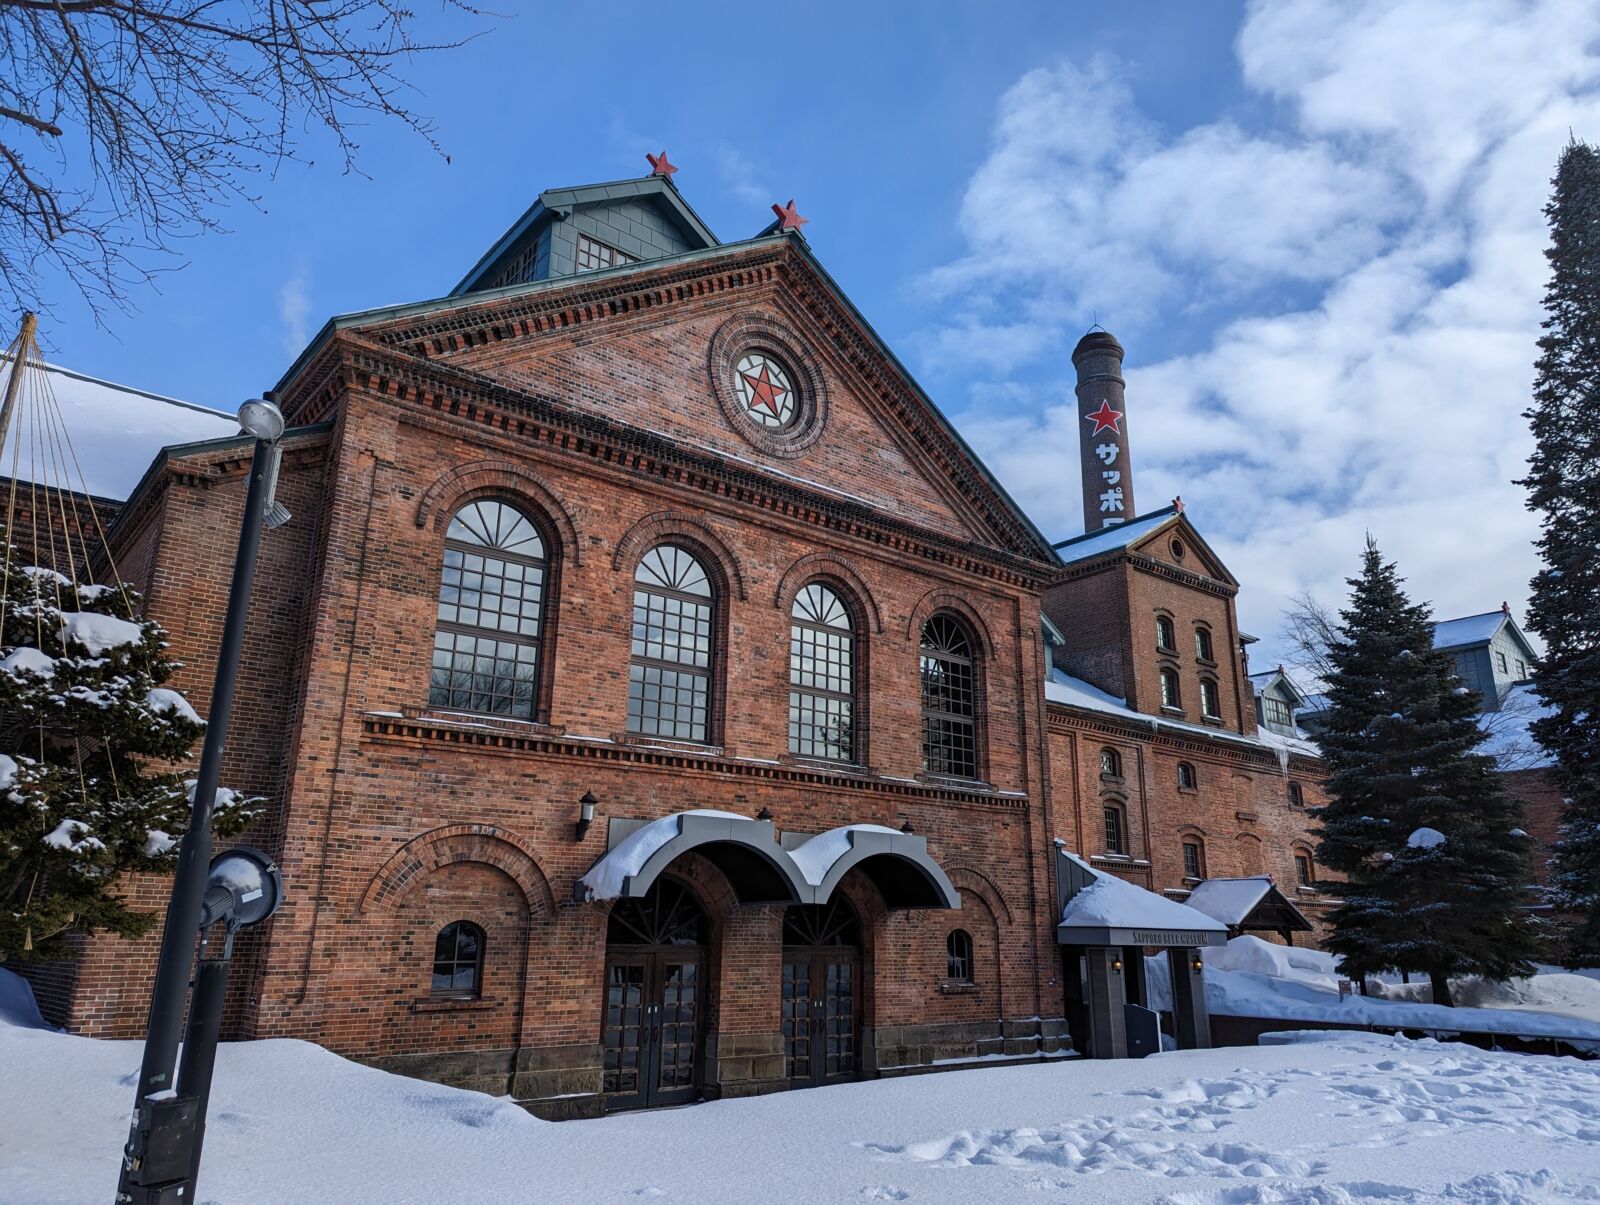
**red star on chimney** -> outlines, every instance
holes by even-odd
[[[679,168],[669,162],[667,153],[664,149],[659,156],[647,153],[646,157],[652,168],[652,175],[670,178]]]
[[[1109,430],[1116,434],[1121,435],[1119,424],[1123,414],[1110,408],[1109,402],[1103,400],[1100,407],[1097,411],[1085,416],[1085,421],[1092,421],[1095,425],[1090,437],[1099,435],[1103,430]]]
[[[810,220],[797,213],[795,201],[792,197],[786,206],[781,206],[775,203],[771,207],[778,219],[778,230],[797,230]]]

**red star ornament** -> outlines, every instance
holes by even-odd
[[[680,169],[669,162],[667,153],[664,149],[659,156],[647,153],[646,157],[652,168],[652,175],[669,177]]]
[[[1110,408],[1108,401],[1103,400],[1098,410],[1085,416],[1085,421],[1090,421],[1095,424],[1091,436],[1099,435],[1103,430],[1108,430],[1117,435],[1121,434],[1119,425],[1123,414]]]
[[[752,392],[750,407],[764,409],[775,417],[779,415],[778,399],[780,393],[784,392],[778,384],[771,380],[767,365],[763,364],[756,375],[740,373]]]
[[[803,225],[808,223],[809,219],[802,216],[797,212],[795,199],[791,198],[786,206],[781,206],[775,203],[771,207],[778,219],[778,230],[797,230]]]

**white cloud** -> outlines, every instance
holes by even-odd
[[[304,350],[311,334],[310,326],[312,310],[308,274],[303,266],[298,266],[280,287],[278,299],[278,314],[281,331],[281,343],[284,353],[292,359]]]
[[[1531,443],[1524,423],[1545,275],[1543,202],[1567,129],[1600,138],[1600,7],[1566,0],[1412,0],[1353,8],[1311,0],[1252,5],[1236,43],[1241,79],[1279,116],[1259,129],[1228,119],[1165,132],[1139,111],[1120,67],[1109,60],[1029,71],[1002,98],[990,153],[970,181],[962,220],[970,250],[928,282],[962,319],[930,332],[918,347],[928,364],[980,374],[962,430],[1049,533],[1081,530],[1077,490],[1062,483],[1079,459],[1067,352],[1096,309],[1128,347],[1129,407],[1139,509],[1150,510],[1179,493],[1243,584],[1241,622],[1271,642],[1286,598],[1304,588],[1337,600],[1368,530],[1440,613],[1469,613],[1524,599],[1536,526],[1516,485]],[[1139,354],[1157,336],[1197,350],[1153,364]],[[1039,381],[1018,382],[1050,359],[1063,365],[1038,406]]]

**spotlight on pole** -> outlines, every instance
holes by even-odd
[[[231,930],[253,925],[271,916],[276,910],[282,898],[282,882],[280,870],[267,855],[251,847],[237,847],[219,855],[211,862],[202,908],[200,927],[203,932],[219,921],[225,921]]]
[[[280,410],[273,402],[262,399],[251,399],[241,404],[237,417],[243,431],[257,439],[272,442],[281,437],[285,428],[285,420]]]

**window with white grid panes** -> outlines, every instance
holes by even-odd
[[[855,641],[852,618],[839,595],[823,583],[810,583],[799,592],[792,607],[790,653],[789,750],[796,755],[852,762],[856,755],[854,725]]]
[[[579,234],[577,240],[575,263],[577,272],[597,270],[630,263],[637,262],[634,257],[585,235]]]
[[[503,502],[486,499],[467,504],[452,519],[446,534],[429,692],[429,706],[525,719],[533,718],[536,704],[547,567],[543,539],[528,517]]]
[[[636,570],[632,630],[632,657],[629,669],[628,731],[668,739],[705,743],[710,740],[714,606],[713,588],[704,567],[689,551],[675,544],[661,544],[647,553]]]
[[[923,627],[920,652],[921,686],[924,725],[923,760],[926,772],[975,779],[978,772],[976,725],[976,681],[973,645],[962,624],[951,615],[935,615]]]

